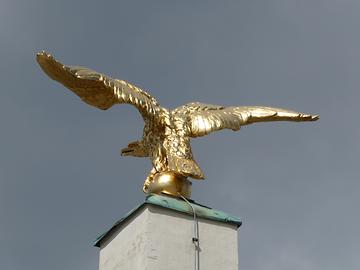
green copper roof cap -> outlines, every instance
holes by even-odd
[[[126,215],[118,221],[107,231],[99,236],[94,242],[94,246],[99,247],[101,240],[114,230],[118,226],[140,209],[146,205],[153,205],[184,213],[193,216],[192,208],[183,200],[179,198],[175,197],[153,194],[151,194],[146,197],[145,202],[140,205],[131,211]],[[200,218],[226,223],[234,224],[238,227],[240,227],[242,223],[238,217],[232,216],[224,212],[217,210],[211,208],[197,203],[191,200],[188,200],[194,208],[196,213],[196,216]]]

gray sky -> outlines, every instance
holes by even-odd
[[[320,121],[313,123],[265,123],[245,127],[239,132],[223,131],[192,141],[195,157],[207,176],[206,182],[195,182],[192,197],[199,202],[241,217],[244,222],[239,231],[239,249],[240,269],[253,270],[296,269],[358,270],[360,266],[359,208],[360,204],[359,159],[360,154],[358,113],[360,76],[360,2],[356,0],[309,0],[169,1],[96,1],[0,0],[0,77],[1,81],[0,102],[0,259],[1,269],[12,270],[94,270],[98,269],[98,250],[92,246],[92,240],[120,217],[145,199],[140,187],[150,168],[148,159],[121,158],[118,151],[129,142],[141,137],[143,124],[138,112],[130,106],[117,106],[108,111],[100,111],[81,102],[74,94],[45,76],[35,62],[35,52],[45,49],[67,64],[86,66],[114,77],[130,81],[153,94],[162,105],[172,108],[194,100],[225,105],[263,105],[283,107],[321,115]]]

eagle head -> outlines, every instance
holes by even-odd
[[[146,157],[148,156],[147,149],[143,144],[143,143],[138,141],[134,141],[134,142],[129,143],[127,147],[122,149],[121,151],[121,155],[124,156],[144,157]]]

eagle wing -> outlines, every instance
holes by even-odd
[[[51,78],[59,82],[72,91],[77,95],[86,103],[97,108],[104,110],[108,109],[115,104],[127,103],[133,105],[139,110],[143,117],[148,117],[157,113],[160,108],[160,106],[154,98],[144,91],[139,88],[124,81],[110,78],[110,77],[87,68],[76,66],[66,66],[59,62],[51,55],[43,51],[37,54],[37,61],[45,73]]]
[[[285,109],[271,107],[253,106],[224,107],[222,106],[195,102],[193,103],[189,103],[177,108],[172,112],[175,114],[182,115],[188,124],[189,128],[189,137],[197,137],[206,135],[212,132],[224,129],[231,129],[235,131],[239,130],[241,126],[258,122],[279,121],[293,121],[297,122],[306,121],[315,121],[320,117],[316,115],[305,114]]]

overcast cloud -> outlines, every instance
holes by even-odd
[[[244,225],[239,229],[239,249],[240,269],[253,270],[321,269],[332,270],[360,270],[360,239],[359,228],[360,184],[359,180],[360,130],[358,115],[360,95],[360,2],[356,0],[301,0],[179,1],[98,1],[0,0],[0,124],[0,268],[5,270],[98,270],[98,249],[92,246],[92,240],[119,218],[144,200],[141,187],[151,165],[147,159],[123,158],[119,155],[120,148],[141,137],[143,123],[137,111],[130,106],[117,106],[108,111],[100,111],[81,102],[74,94],[45,76],[35,62],[35,52],[45,49],[67,64],[86,66],[114,77],[127,80],[149,91],[164,106],[172,108],[190,101],[199,101],[224,105],[263,105],[283,107],[321,115],[320,121],[312,123],[265,123],[245,127],[239,132],[223,131],[192,141],[195,157],[207,176],[206,181],[193,183],[193,200],[241,217]]]

